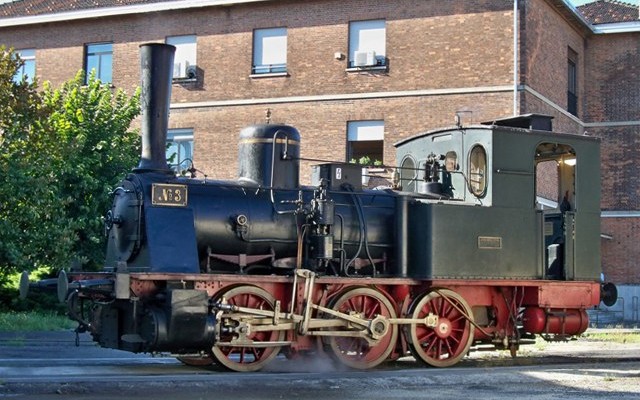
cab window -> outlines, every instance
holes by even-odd
[[[467,172],[469,189],[472,194],[478,197],[484,196],[487,186],[487,159],[486,152],[483,146],[479,145],[476,145],[470,150],[469,155],[468,170]]]
[[[417,171],[415,162],[413,158],[408,156],[401,162],[400,175],[400,184],[403,191],[416,192]]]

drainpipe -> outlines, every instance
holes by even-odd
[[[513,89],[513,115],[516,116],[518,115],[518,106],[517,102],[518,94],[518,65],[519,67],[518,58],[518,32],[518,0],[514,0],[513,7],[513,60],[513,80],[514,84]]]

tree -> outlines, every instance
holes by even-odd
[[[0,177],[0,257],[0,266],[5,270],[13,268],[35,268],[43,259],[52,258],[55,262],[59,255],[56,250],[65,251],[63,243],[53,249],[47,249],[46,236],[51,235],[66,238],[69,232],[63,221],[59,221],[60,213],[53,208],[57,193],[54,178],[50,172],[42,170],[43,158],[54,149],[51,135],[47,135],[43,125],[46,119],[47,112],[43,107],[42,99],[37,90],[37,81],[30,83],[25,79],[15,79],[22,62],[13,52],[0,47]]]
[[[129,129],[131,122],[139,113],[139,92],[130,98],[120,89],[114,91],[91,74],[86,85],[82,70],[74,79],[64,84],[60,89],[53,90],[46,84],[43,96],[46,107],[52,111],[48,118],[48,124],[54,133],[59,146],[55,163],[59,180],[58,184],[63,210],[75,235],[72,247],[73,261],[82,263],[91,268],[99,266],[103,260],[105,248],[102,216],[110,208],[112,198],[110,194],[114,186],[139,160],[139,133]]]
[[[105,251],[101,216],[109,207],[111,189],[127,170],[131,169],[138,159],[138,132],[129,129],[130,122],[139,114],[138,93],[130,97],[121,90],[113,90],[92,76],[86,86],[82,72],[56,90],[45,82],[43,92],[37,92],[37,81],[13,80],[22,63],[17,56],[4,48],[0,49],[0,276],[16,270],[31,270],[44,266],[59,269],[67,267],[75,260],[94,268],[101,263]]]

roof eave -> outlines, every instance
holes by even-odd
[[[592,34],[632,33],[640,32],[640,21],[622,22],[595,25],[588,21],[577,8],[570,3],[569,0],[549,0],[566,18],[573,21]]]
[[[640,32],[640,20],[634,21],[613,23],[593,25],[592,29],[595,34],[604,34],[627,33],[636,33]]]
[[[264,2],[273,0],[180,0],[178,1],[169,1],[158,3],[111,7],[99,8],[75,11],[20,17],[8,18],[0,19],[0,27],[9,27],[50,23],[115,16],[186,9],[216,6],[228,6],[247,3]]]
[[[272,1],[274,0],[181,0],[156,3],[91,9],[58,13],[0,19],[0,27],[9,27],[61,22],[76,20],[135,14],[217,6],[228,6],[240,4]],[[550,0],[552,4],[564,6],[565,16],[577,23],[583,28],[594,34],[627,33],[640,32],[640,21],[593,25],[567,0]]]

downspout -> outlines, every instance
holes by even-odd
[[[518,106],[517,102],[518,92],[518,65],[519,67],[518,57],[519,54],[518,49],[518,0],[514,0],[513,7],[513,73],[513,115],[516,116],[518,115]]]

